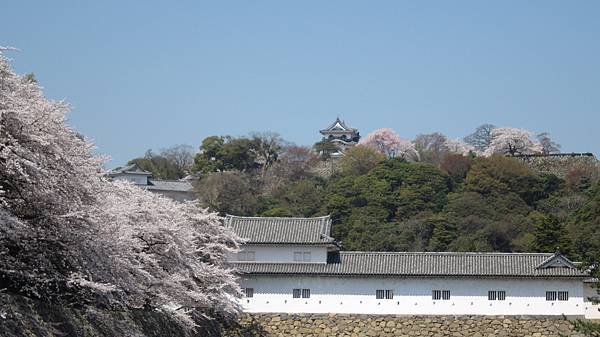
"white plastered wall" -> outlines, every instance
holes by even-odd
[[[242,288],[254,288],[254,297],[240,300],[245,311],[250,312],[321,313],[392,314],[441,315],[462,315],[466,314],[485,315],[556,315],[583,316],[585,312],[582,281],[577,279],[548,280],[528,279],[405,278],[383,277],[284,276],[251,276],[241,281]],[[569,291],[569,301],[546,301],[546,291]],[[488,301],[488,290],[506,290],[506,301]],[[432,292],[434,290],[451,290],[451,300],[432,300]],[[310,298],[292,299],[293,288],[310,289],[311,293]],[[381,300],[374,297],[377,289],[394,290],[394,298]]]
[[[592,302],[590,298],[594,298],[599,299],[600,297],[600,289],[596,288],[592,283],[585,283],[583,287],[584,287],[584,299],[585,313],[585,317],[591,319],[600,320],[600,304]]]
[[[148,183],[148,176],[144,175],[134,174],[121,174],[123,175],[118,175],[113,177],[114,180],[121,180],[133,182],[134,184],[141,185],[147,185]]]
[[[311,260],[312,263],[326,263],[327,259],[327,246],[323,245],[258,245],[246,244],[242,246],[242,251],[251,251],[255,252],[255,262],[294,262],[294,252],[310,252]],[[238,261],[237,254],[233,254],[229,257],[229,261]]]

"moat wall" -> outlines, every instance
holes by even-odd
[[[545,337],[558,337],[562,336],[583,337],[584,335],[576,332],[571,322],[560,317],[525,317],[503,316],[405,316],[377,315],[323,314],[301,314],[297,315],[281,314],[245,314],[240,318],[241,328],[237,330],[233,329],[225,334],[229,336],[300,337],[316,337],[345,336],[352,337],[375,336],[389,337],[394,336],[425,336],[440,337],[444,336],[459,337],[507,337],[512,336]]]

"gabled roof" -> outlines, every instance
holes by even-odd
[[[135,174],[151,176],[152,174],[151,172],[141,169],[136,163],[128,165],[122,167],[118,167],[111,171],[109,173],[110,176],[113,176],[121,174]]]
[[[326,244],[333,243],[334,239],[330,237],[331,224],[331,220],[329,216],[309,218],[277,217],[244,217],[227,215],[225,220],[226,226],[231,228],[237,235],[247,240],[246,243],[263,244]]]
[[[578,277],[587,278],[587,274],[578,269],[570,266],[549,268],[537,268],[543,263],[555,255],[544,253],[476,253],[450,252],[446,253],[424,252],[368,252],[342,251],[338,253],[330,253],[327,263],[263,263],[259,262],[235,263],[234,266],[243,273],[258,274],[283,274],[288,275],[301,274],[324,275],[361,275],[400,276],[409,277],[422,276],[438,277],[442,276],[491,277],[532,277],[536,278],[561,277]]]
[[[320,133],[333,133],[340,132],[345,133],[350,132],[352,133],[357,131],[357,130],[346,125],[344,121],[340,120],[338,116],[335,121],[326,128],[322,130],[320,130]]]
[[[556,252],[549,257],[544,261],[537,266],[537,269],[560,268],[577,268],[577,266],[563,255],[559,252]]]

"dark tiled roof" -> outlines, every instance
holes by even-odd
[[[191,183],[187,181],[165,180],[159,180],[149,179],[149,185],[144,187],[150,190],[169,191],[188,192],[193,192],[193,187]]]
[[[322,130],[320,130],[320,133],[343,132],[356,132],[357,130],[346,125],[344,121],[340,120],[338,116],[335,121],[326,128]],[[343,130],[340,129],[336,127],[336,125],[340,125]]]
[[[226,217],[226,225],[231,228],[239,236],[247,240],[246,243],[265,244],[315,244],[332,243],[335,241],[330,236],[331,220],[329,216],[310,218],[257,217],[243,217],[228,215]]]
[[[118,167],[113,170],[109,172],[109,175],[128,174],[130,174],[151,175],[152,173],[148,171],[142,169],[137,166],[137,164],[132,164],[121,167]]]
[[[537,268],[555,254],[548,253],[431,253],[407,252],[399,253],[377,252],[339,252],[339,254],[330,254],[328,263],[262,263],[258,262],[238,263],[233,264],[243,273],[258,274],[302,274],[325,275],[366,275],[399,276],[469,276],[492,277],[587,277],[578,269],[567,266],[563,268]]]

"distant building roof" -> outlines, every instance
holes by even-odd
[[[342,133],[356,133],[357,129],[347,126],[344,121],[340,120],[338,116],[335,121],[326,128],[320,131],[321,134]]]
[[[193,185],[188,181],[166,180],[162,180],[148,179],[149,185],[143,186],[149,190],[166,191],[170,191],[189,192],[193,191]]]
[[[191,183],[192,179],[178,180],[160,180],[151,178],[152,174],[151,172],[141,169],[136,163],[117,168],[109,172],[107,176],[114,178],[120,178],[123,180],[128,180],[143,188],[157,192],[162,191],[185,192],[193,192],[193,187]],[[128,179],[128,177],[133,177],[146,176],[147,180],[142,178],[143,182],[136,178]]]
[[[545,253],[469,253],[457,252],[447,253],[425,252],[367,252],[343,251],[336,253],[330,253],[327,263],[272,263],[250,262],[237,262],[233,264],[241,273],[258,274],[284,274],[288,275],[301,274],[324,275],[359,275],[403,276],[407,277],[422,276],[436,277],[440,276],[493,277],[589,277],[586,273],[577,268],[565,257],[559,254]],[[569,262],[563,264],[559,267],[553,264],[547,265],[553,259],[558,259]]]
[[[262,244],[322,244],[333,243],[334,239],[330,237],[331,224],[331,220],[329,216],[309,218],[271,217],[245,217],[226,215],[225,224],[241,237],[247,240],[247,243]]]
[[[151,172],[141,169],[136,163],[128,165],[122,167],[118,167],[108,173],[109,176],[113,176],[121,174],[135,174],[151,176],[152,174]]]

